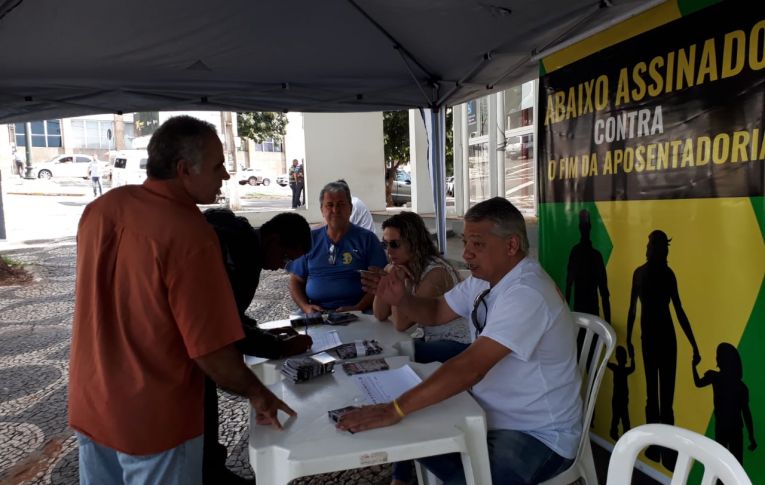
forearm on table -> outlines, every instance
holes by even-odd
[[[358,311],[362,311],[366,310],[372,306],[374,299],[374,295],[369,293],[364,293],[364,295],[358,303],[354,306]]]
[[[399,305],[399,310],[403,311],[409,318],[424,326],[439,325],[450,321],[458,317],[449,307],[443,297],[433,298],[419,297],[411,295],[405,295]]]
[[[391,314],[390,319],[393,323],[395,328],[399,331],[404,331],[408,329],[416,323],[416,322],[409,317],[400,307],[394,306],[391,309]]]
[[[405,415],[445,400],[461,392],[469,389],[483,378],[484,373],[473,368],[469,364],[469,359],[460,359],[461,354],[440,366],[430,377],[414,388],[401,395],[396,401]]]
[[[373,299],[373,312],[376,319],[380,321],[383,321],[387,319],[391,316],[392,307],[389,305],[383,302],[378,298]]]
[[[243,360],[242,354],[237,351],[232,343],[218,350],[194,359],[201,369],[222,388],[232,393],[250,398],[257,397],[265,388],[253,373],[248,369]]]

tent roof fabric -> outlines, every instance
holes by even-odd
[[[22,121],[100,113],[172,110],[359,112],[453,105],[537,77],[539,66],[531,59],[535,53],[646,3],[642,1],[554,0],[228,0],[220,2],[197,0],[132,0],[128,2],[96,0],[0,0],[0,67],[0,122]]]

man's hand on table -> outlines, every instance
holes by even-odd
[[[260,425],[270,425],[280,430],[283,429],[279,421],[277,411],[282,410],[290,416],[297,416],[296,412],[289,407],[286,403],[279,399],[268,389],[263,388],[254,396],[249,397],[249,400],[256,412],[256,423]]]
[[[313,341],[311,337],[307,335],[296,334],[296,335],[286,338],[281,341],[282,349],[282,357],[287,357],[307,352],[311,348]]]
[[[336,426],[339,429],[356,432],[393,425],[401,421],[402,418],[397,414],[392,403],[365,406],[348,412],[340,417]]]
[[[321,306],[313,304],[307,304],[300,308],[307,315],[313,313],[321,313],[325,311]]]

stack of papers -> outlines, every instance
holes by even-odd
[[[330,355],[324,352],[307,357],[298,357],[285,360],[280,371],[294,382],[303,382],[325,374],[333,372],[334,366],[336,360]]]

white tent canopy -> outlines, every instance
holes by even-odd
[[[0,67],[0,122],[27,121],[89,114],[169,110],[349,112],[430,108],[435,111],[537,77],[539,68],[534,56],[550,47],[656,1],[578,0],[228,0],[217,2],[198,0],[0,0]],[[443,200],[443,169],[434,179],[434,192]],[[440,157],[430,161],[443,167],[443,145],[439,145]]]

